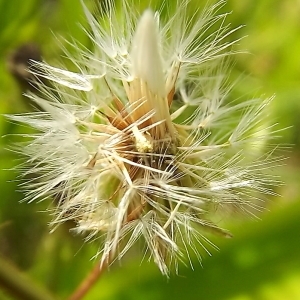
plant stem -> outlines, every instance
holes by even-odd
[[[19,271],[16,267],[7,262],[5,258],[0,257],[0,287],[3,287],[9,294],[14,296],[14,299],[31,300],[51,300],[56,299],[48,291],[38,285],[29,278],[23,273]]]
[[[75,291],[69,298],[68,300],[81,300],[91,288],[97,281],[106,269],[109,264],[109,259],[107,259],[101,264],[97,263],[91,271],[87,276],[81,283]]]

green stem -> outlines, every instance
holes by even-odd
[[[23,273],[9,263],[2,257],[0,257],[0,284],[9,294],[13,295],[16,299],[27,300],[54,300],[55,298],[46,290],[39,286],[29,278]]]

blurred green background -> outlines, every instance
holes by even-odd
[[[85,298],[90,300],[103,299],[150,299],[256,300],[300,300],[300,200],[300,141],[299,137],[300,117],[300,0],[229,0],[223,11],[234,11],[228,18],[234,28],[241,24],[247,25],[234,34],[233,38],[248,36],[235,47],[250,53],[236,56],[233,75],[247,74],[246,78],[234,88],[236,95],[269,96],[276,94],[272,107],[272,115],[281,128],[293,126],[281,133],[280,143],[292,145],[286,154],[288,158],[279,172],[285,184],[275,189],[282,197],[274,197],[267,204],[267,210],[256,219],[234,216],[226,225],[235,236],[231,240],[210,237],[220,250],[211,249],[212,256],[204,255],[201,265],[195,261],[193,271],[189,266],[180,268],[180,276],[172,275],[170,279],[163,278],[153,263],[143,262],[139,253],[143,246],[139,246],[120,262],[115,263],[94,287]],[[6,151],[7,145],[19,141],[14,134],[27,130],[9,122],[1,115],[0,124],[0,229],[0,299],[24,299],[2,289],[1,285],[8,287],[8,282],[4,283],[5,269],[9,270],[13,280],[21,273],[23,285],[40,291],[42,299],[65,299],[85,276],[96,262],[91,259],[97,250],[97,242],[84,244],[82,238],[69,233],[69,223],[50,234],[47,224],[51,217],[43,212],[50,204],[45,202],[28,204],[20,201],[23,197],[15,181],[19,172],[11,170],[21,161],[15,153]],[[16,66],[12,64],[12,54],[23,44],[33,43],[40,48],[42,58],[51,64],[63,60],[62,44],[72,53],[72,49],[63,39],[75,40],[89,47],[90,43],[79,25],[87,26],[79,0],[0,0],[0,114],[27,112],[29,108],[28,101],[22,94],[27,88],[17,82],[11,73],[16,71]],[[196,7],[205,5],[206,1],[196,0],[192,3]],[[86,5],[92,5],[93,0],[89,0]],[[32,46],[37,56],[39,51]]]

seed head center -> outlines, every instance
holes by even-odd
[[[149,133],[144,133],[139,130],[138,127],[134,126],[132,129],[135,141],[135,147],[138,152],[143,153],[149,153],[153,152],[153,142],[151,137]]]

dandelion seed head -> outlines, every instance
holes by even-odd
[[[225,25],[226,14],[217,14],[224,0],[201,12],[197,10],[191,17],[187,11],[189,1],[178,1],[179,8],[167,18],[161,17],[159,12],[150,8],[141,13],[135,10],[132,2],[122,1],[122,15],[118,13],[113,1],[107,0],[107,13],[102,13],[101,22],[83,6],[91,29],[85,31],[95,46],[92,50],[78,50],[81,58],[69,57],[80,70],[75,73],[43,63],[36,63],[37,74],[52,81],[52,88],[40,84],[41,96],[28,95],[43,111],[11,116],[11,119],[27,124],[36,129],[36,133],[24,136],[32,138],[21,150],[27,157],[28,169],[23,173],[34,175],[37,179],[27,182],[27,200],[32,201],[49,197],[56,199],[53,226],[71,219],[76,222],[75,232],[86,234],[88,240],[100,236],[101,242],[98,255],[102,255],[102,262],[113,255],[119,260],[140,238],[145,241],[147,251],[163,274],[168,274],[170,265],[177,265],[179,260],[183,260],[186,252],[190,262],[190,250],[199,256],[196,243],[207,251],[212,245],[203,234],[206,230],[230,236],[228,232],[209,219],[211,215],[226,207],[237,207],[252,214],[252,209],[258,209],[258,194],[273,194],[271,186],[278,183],[277,179],[266,172],[276,164],[276,159],[271,157],[272,150],[265,150],[264,145],[274,137],[275,127],[265,122],[270,101],[257,99],[241,102],[228,100],[231,87],[227,83],[228,65],[225,58],[233,53],[232,46],[236,41],[228,42],[227,39],[234,30]],[[217,25],[218,29],[210,33],[211,28]]]

